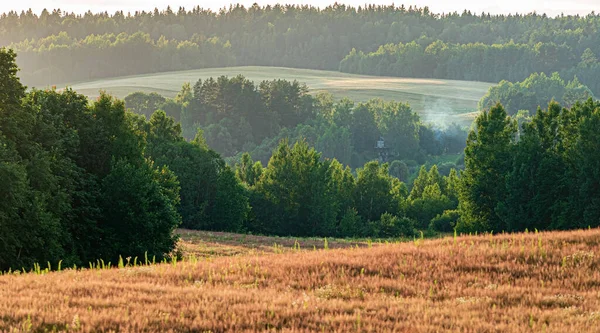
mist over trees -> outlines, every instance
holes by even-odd
[[[185,84],[179,94],[173,99],[167,99],[155,93],[147,94],[138,92],[125,96],[125,105],[132,111],[149,118],[154,111],[161,110],[181,123],[181,135],[188,140],[192,140],[200,130],[207,145],[233,163],[238,161],[244,152],[249,152],[254,159],[266,165],[281,140],[289,139],[293,142],[304,140],[319,151],[325,158],[335,158],[344,164],[356,168],[363,166],[368,161],[379,158],[375,145],[379,137],[384,137],[392,159],[413,161],[417,164],[424,164],[429,157],[445,154],[460,154],[465,146],[467,131],[454,123],[442,129],[423,123],[418,115],[406,103],[386,102],[376,98],[360,104],[346,98],[335,102],[330,94],[320,93],[314,96],[308,93],[308,87],[295,81],[275,80],[255,83],[240,75],[232,78],[224,76],[197,81],[194,85]]]
[[[0,18],[0,45],[10,46],[20,53],[19,65],[24,69],[22,76],[27,84],[44,85],[116,75],[139,74],[160,71],[234,65],[263,65],[335,70],[369,74],[444,78],[498,82],[502,80],[522,81],[535,71],[550,75],[557,71],[567,81],[575,76],[599,96],[600,15],[547,17],[539,14],[492,15],[469,12],[440,14],[432,13],[428,7],[382,6],[369,5],[357,8],[336,4],[322,9],[308,6],[274,5],[245,7],[238,4],[217,12],[195,7],[128,13],[121,12],[77,15],[55,10],[35,14],[30,11],[4,13]]]

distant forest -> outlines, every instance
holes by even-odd
[[[262,65],[334,70],[365,74],[444,78],[496,82],[503,80],[522,81],[535,72],[550,75],[556,71],[568,82],[575,76],[596,95],[600,95],[600,15],[548,17],[540,14],[516,15],[502,15],[478,14],[467,11],[442,15],[433,13],[427,7],[381,6],[352,7],[336,4],[323,9],[307,6],[278,5],[245,7],[238,5],[216,12],[199,8],[127,13],[122,12],[76,15],[55,10],[42,12],[40,16],[29,12],[3,14],[0,18],[0,45],[10,46],[18,52],[23,82],[32,85],[43,85],[121,75],[233,65]]]

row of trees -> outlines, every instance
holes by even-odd
[[[600,17],[593,13],[585,17],[567,16],[552,18],[540,14],[517,15],[476,15],[470,12],[439,14],[432,13],[427,7],[377,6],[352,7],[335,4],[322,9],[308,6],[274,5],[245,7],[238,5],[216,12],[195,7],[190,10],[168,8],[162,11],[128,13],[124,12],[75,15],[55,10],[37,15],[30,11],[20,13],[10,12],[0,16],[0,46],[15,43],[14,47],[28,53],[29,60],[20,63],[30,76],[25,82],[48,84],[49,74],[28,69],[29,65],[56,63],[56,77],[51,84],[57,83],[59,74],[70,80],[97,77],[115,73],[139,74],[147,72],[228,65],[263,65],[338,70],[342,61],[354,48],[377,60],[360,66],[346,62],[342,67],[350,71],[379,74],[427,76],[483,80],[495,82],[502,80],[521,81],[532,72],[577,71],[565,77],[576,75],[597,94],[599,65],[588,66],[596,74],[580,75],[585,72],[578,64],[579,58],[588,48],[593,55],[600,55]],[[62,65],[59,52],[45,49],[65,47],[57,41],[54,46],[47,42],[67,35],[74,41],[69,43],[77,70],[70,73],[74,66]],[[115,58],[116,54],[130,54],[120,48],[104,48],[105,44],[121,35],[139,36],[127,43],[127,48],[133,49],[138,57]],[[392,54],[376,51],[383,45],[383,49],[408,48],[401,62],[395,66],[390,66],[397,62]],[[90,70],[88,61],[118,65],[115,69]],[[128,66],[120,66],[124,62],[141,60]],[[27,44],[33,45],[36,52],[28,51]],[[85,41],[89,38],[96,41],[91,45]],[[418,61],[411,59],[421,52]],[[430,44],[435,46],[427,53]],[[427,66],[432,63],[444,65]]]
[[[199,80],[192,86],[186,83],[175,99],[166,99],[157,94],[134,93],[124,98],[126,106],[135,112],[149,117],[155,111],[160,109],[181,123],[183,136],[190,140],[195,137],[198,127],[202,129],[204,138],[210,147],[230,160],[237,161],[244,152],[250,152],[253,157],[266,165],[273,151],[282,139],[288,138],[294,141],[305,140],[328,158],[337,158],[341,163],[357,168],[378,157],[374,147],[377,140],[383,135],[394,159],[402,160],[416,160],[422,165],[429,156],[445,154],[458,154],[463,151],[467,133],[465,129],[453,124],[442,130],[424,124],[407,104],[376,99],[363,103],[356,103],[346,98],[336,102],[329,93],[320,93],[313,97],[309,94],[307,85],[281,80],[266,81],[256,84],[240,75],[232,78],[223,76],[216,79]]]
[[[559,72],[565,77],[583,74],[581,82],[593,88],[596,94],[600,94],[600,88],[597,76],[600,72],[600,63],[597,58],[598,51],[594,52],[589,47],[579,53],[565,44],[557,44],[553,42],[539,42],[535,44],[517,44],[512,41],[504,44],[495,44],[489,45],[480,43],[458,44],[449,44],[439,40],[426,45],[422,40],[408,43],[388,44],[379,47],[377,51],[367,53],[353,49],[340,63],[339,69],[343,72],[376,75],[386,75],[408,77],[419,77],[491,82],[508,81],[523,81],[533,73],[548,73]]]
[[[0,183],[0,269],[30,267],[34,262],[55,264],[63,259],[63,265],[86,264],[100,258],[116,263],[119,255],[143,258],[144,254],[160,259],[172,251],[177,239],[173,232],[180,222],[177,207],[179,203],[179,181],[167,167],[158,167],[144,155],[146,143],[140,117],[126,111],[123,103],[104,95],[90,105],[85,97],[68,90],[63,93],[33,90],[27,94],[16,75],[15,53],[0,48]]]
[[[600,226],[600,176],[598,169],[600,162],[600,103],[590,100],[576,103],[569,109],[561,107],[557,102],[551,102],[546,110],[539,109],[530,121],[523,124],[521,134],[517,136],[517,124],[499,103],[476,119],[476,128],[469,135],[465,152],[465,162],[466,168],[461,177],[461,185],[458,192],[460,203],[460,218],[457,226],[460,231],[507,231],[562,229],[583,228]]]
[[[267,167],[263,168],[260,162],[254,163],[249,154],[244,154],[240,163],[236,165],[236,174],[248,190],[251,209],[245,229],[254,232],[283,235],[308,236],[314,235],[348,237],[366,236],[384,237],[413,236],[416,228],[427,229],[433,219],[441,215],[447,210],[456,210],[458,203],[454,189],[460,180],[454,170],[446,177],[441,176],[435,165],[428,171],[423,166],[410,193],[405,183],[389,174],[389,165],[373,161],[356,170],[356,177],[349,167],[345,167],[335,159],[322,159],[321,154],[302,141],[290,145],[284,139],[273,153]],[[442,230],[452,229],[451,221],[435,227]]]
[[[82,39],[73,38],[64,32],[36,40],[28,39],[9,46],[19,53],[18,64],[23,70],[20,78],[27,84],[38,86],[48,86],[60,83],[97,78],[167,71],[182,70],[232,65],[236,63],[229,43],[221,40],[217,37],[207,38],[196,34],[189,39],[182,41],[162,37],[155,40],[150,38],[149,34],[140,32],[132,34],[123,33],[115,34],[89,35]]]
[[[491,87],[486,94],[481,99],[478,104],[480,110],[489,109],[498,103],[502,104],[509,115],[515,115],[520,111],[526,111],[533,114],[539,106],[543,105],[549,101],[553,100],[567,107],[571,107],[578,101],[583,101],[595,97],[588,87],[580,83],[576,76],[572,81],[565,82],[558,73],[553,73],[550,77],[543,73],[534,73],[521,82],[514,83],[503,80],[498,85]]]

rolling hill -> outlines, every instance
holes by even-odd
[[[193,83],[200,79],[205,79],[210,77],[243,75],[256,82],[275,79],[297,80],[308,85],[312,92],[329,91],[337,99],[345,97],[358,101],[365,101],[372,98],[378,98],[408,102],[416,112],[420,113],[425,121],[442,123],[448,121],[470,123],[473,114],[477,109],[477,103],[492,84],[479,82],[445,80],[367,76],[328,71],[271,67],[249,66],[251,67],[238,67],[216,68],[148,74],[144,75],[109,78],[90,82],[69,83],[58,85],[59,89],[68,86],[81,93],[90,97],[98,96],[100,90],[104,90],[117,97],[122,98],[135,91],[155,92],[167,97],[174,97],[185,82]]]

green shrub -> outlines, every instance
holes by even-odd
[[[455,228],[457,221],[460,216],[458,210],[447,210],[442,213],[444,214],[439,214],[430,221],[429,227],[430,229],[442,232],[451,232]]]

